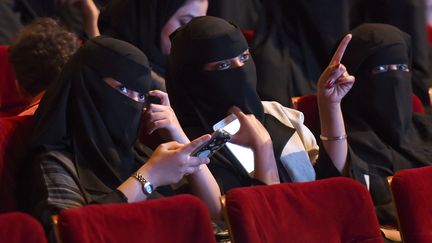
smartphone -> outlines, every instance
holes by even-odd
[[[238,120],[237,116],[235,114],[231,114],[229,115],[220,121],[213,125],[213,130],[216,131],[220,129],[222,129],[232,135],[234,135],[240,128],[240,123]]]
[[[210,140],[196,149],[191,153],[191,156],[198,157],[210,157],[221,148],[231,139],[231,135],[227,132],[222,129],[220,129],[215,131],[212,135]]]

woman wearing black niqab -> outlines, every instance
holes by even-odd
[[[311,181],[315,179],[315,173],[312,166],[318,156],[318,147],[312,133],[302,124],[303,120],[302,114],[297,111],[284,107],[276,102],[261,102],[255,89],[256,85],[256,74],[254,62],[249,55],[247,43],[239,28],[219,18],[207,16],[195,18],[172,34],[172,47],[168,65],[167,88],[172,101],[173,108],[178,116],[181,124],[188,136],[192,138],[211,131],[213,125],[224,118],[230,112],[236,114],[240,121],[241,127],[233,142],[251,148],[253,152],[255,175],[251,177],[246,169],[242,166],[244,157],[235,152],[229,145],[223,148],[212,157],[209,167],[219,184],[223,192],[235,187],[248,186],[257,183],[256,178],[266,183]],[[258,172],[262,165],[270,166],[273,160],[279,177],[273,181],[268,178],[261,179]],[[262,160],[256,156],[262,153],[259,149],[264,149],[267,154],[269,144],[272,156]],[[322,77],[337,79],[333,76],[344,74],[336,66],[337,72],[329,72]],[[265,146],[254,146],[253,142],[249,144],[241,143],[248,140],[261,142],[265,141]],[[353,83],[352,77],[348,75],[340,78],[341,82]],[[331,131],[345,133],[343,126]],[[349,42],[349,37],[343,41],[343,46]],[[341,148],[342,158],[345,163],[345,157]],[[343,53],[343,48],[337,53]],[[346,91],[340,93],[343,97]],[[274,168],[265,168],[270,171]]]
[[[413,113],[411,101],[412,90],[411,85],[411,55],[410,38],[407,34],[392,26],[383,24],[363,24],[351,31],[353,38],[342,61],[346,66],[348,71],[356,77],[356,83],[352,89],[346,96],[342,102],[342,108],[348,135],[348,142],[352,153],[356,157],[346,169],[351,171],[358,176],[368,175],[370,183],[370,191],[374,201],[381,224],[397,224],[386,177],[391,176],[396,172],[403,169],[432,165],[432,116]]]
[[[49,88],[42,100],[33,122],[33,133],[30,139],[30,148],[29,161],[23,187],[23,207],[40,219],[48,232],[50,231],[50,216],[65,208],[76,207],[91,203],[115,203],[141,201],[152,195],[153,188],[178,182],[186,173],[192,176],[205,172],[206,168],[199,166],[209,160],[188,156],[193,150],[209,138],[205,136],[184,146],[175,142],[166,143],[157,148],[152,156],[146,156],[146,152],[136,141],[143,110],[146,103],[151,81],[148,59],[140,50],[128,43],[108,37],[101,36],[88,41],[67,63],[58,81]],[[202,181],[197,180],[198,186],[204,187],[206,193],[215,191],[211,186],[217,187],[215,182],[201,174]],[[214,201],[216,205],[218,195],[214,195]]]

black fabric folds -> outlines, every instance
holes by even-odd
[[[331,57],[333,47],[337,46],[342,37],[350,30],[363,23],[381,23],[393,25],[411,35],[413,59],[412,71],[413,79],[413,91],[422,101],[424,105],[429,105],[428,88],[432,86],[431,74],[429,67],[428,49],[425,16],[425,5],[423,0],[327,0],[324,5],[321,0],[292,0],[288,1],[280,0],[263,1],[263,10],[259,19],[252,45],[252,52],[256,61],[258,78],[257,90],[262,100],[275,100],[286,106],[291,104],[291,97],[304,95],[316,92],[316,83],[321,73],[327,65]]]
[[[150,61],[152,69],[161,75],[165,76],[166,56],[162,54],[160,43],[162,29],[167,22],[181,6],[185,4],[186,0],[112,0],[101,12],[98,22],[98,24],[102,34],[126,41],[134,45],[140,49],[146,54]]]
[[[349,144],[353,152],[366,164],[370,174],[371,186],[370,190],[376,206],[381,223],[396,223],[395,218],[388,218],[392,215],[391,198],[385,178],[402,169],[432,165],[432,117],[428,115],[413,114],[411,100],[412,89],[411,85],[412,73],[399,70],[391,70],[387,72],[373,74],[372,69],[378,65],[395,64],[407,64],[411,70],[411,59],[410,38],[407,34],[392,26],[383,24],[362,24],[351,32],[353,37],[345,52],[342,62],[347,68],[348,72],[356,77],[356,82],[351,90],[342,101],[342,108],[347,130]],[[359,160],[352,163],[361,163]]]
[[[355,1],[333,0],[324,2],[317,0],[304,1],[300,0],[274,0],[270,1],[263,1],[263,9],[257,25],[252,45],[252,50],[257,66],[258,83],[257,90],[262,100],[275,100],[285,106],[291,107],[291,97],[304,95],[313,93],[317,91],[316,83],[321,73],[325,68],[331,56],[333,47],[344,34],[350,30],[349,16],[352,5]]]
[[[31,157],[39,153],[54,150],[71,152],[82,188],[88,201],[94,201],[93,192],[108,193],[112,191],[139,166],[142,161],[137,161],[133,147],[136,140],[141,119],[141,115],[144,104],[137,102],[122,94],[104,82],[103,77],[111,77],[123,83],[126,87],[146,95],[149,90],[151,82],[148,59],[140,50],[125,42],[107,37],[102,36],[88,41],[71,59],[65,67],[58,81],[49,87],[35,115],[33,123],[33,132],[30,139]]]

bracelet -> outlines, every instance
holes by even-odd
[[[347,135],[345,134],[341,136],[329,137],[328,137],[321,135],[320,134],[320,139],[323,141],[335,141],[340,140],[347,139]]]

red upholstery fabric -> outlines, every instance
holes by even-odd
[[[315,137],[319,137],[320,133],[320,123],[319,112],[317,102],[317,96],[315,95],[308,95],[300,97],[297,101],[297,109],[303,113],[304,115],[304,123],[311,131],[315,136]]]
[[[417,96],[418,95],[412,94],[412,104],[413,112],[422,113],[426,112],[425,111],[423,105],[421,101]]]
[[[210,217],[206,206],[198,199],[190,195],[180,195],[161,199],[150,200],[138,203],[103,205],[93,205],[75,209],[62,210],[59,215],[59,230],[63,243],[67,243],[78,242],[82,243],[105,242],[135,242],[158,243],[165,242],[190,243],[215,242],[215,238],[212,231]]]
[[[391,184],[393,195],[398,214],[401,230],[404,242],[409,243],[428,243],[432,242],[432,189],[432,166],[405,170],[397,172],[393,178]]]
[[[244,31],[243,29],[243,34],[249,45],[251,45],[252,41],[254,37],[255,33],[254,31],[249,29],[245,29]]]
[[[17,212],[11,212],[13,213],[0,214],[0,242],[19,243],[43,243],[47,242],[42,226],[35,219],[28,215],[23,213]]]
[[[23,116],[19,117],[12,117],[0,118],[0,213],[10,211],[16,210],[16,194],[15,196],[16,188],[15,179],[17,171],[20,169],[22,159],[24,147],[24,140],[28,131],[31,119],[31,116]]]
[[[304,183],[290,183],[274,185],[232,189],[226,194],[226,207],[235,243],[288,242],[305,242],[309,243],[336,242],[355,242],[370,243],[383,242],[371,198],[366,188],[359,183],[351,179],[339,177]]]
[[[432,45],[432,25],[429,25],[428,23],[427,27],[428,41],[429,45]]]
[[[10,64],[8,60],[7,46],[0,46],[0,117],[5,116],[15,115],[22,111],[28,104],[28,103],[19,93],[16,87],[15,82],[15,75]]]

